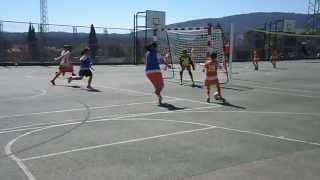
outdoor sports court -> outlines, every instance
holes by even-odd
[[[260,64],[260,71],[255,72],[251,63],[233,63],[232,83],[223,85],[223,93],[229,104],[215,102],[210,104],[206,103],[204,89],[185,85],[180,87],[178,79],[166,79],[164,94],[165,106],[159,107],[151,85],[144,74],[143,66],[95,66],[93,85],[97,91],[87,91],[85,80],[68,84],[66,79],[62,78],[56,81],[57,86],[52,86],[49,82],[57,67],[0,67],[0,157],[0,180],[158,180],[219,180],[236,179],[257,180],[282,179],[299,180],[304,179],[315,180],[320,178],[320,81],[319,77],[320,61],[306,60],[305,61],[279,62],[277,69],[273,69],[268,61]]]

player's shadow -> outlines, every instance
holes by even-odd
[[[89,92],[103,92],[101,90],[93,88],[91,88],[86,90]]]
[[[190,86],[193,88],[197,88],[202,89],[204,87],[201,85],[195,84]]]
[[[67,87],[77,89],[84,90],[90,92],[103,92],[101,90],[93,88],[88,89],[86,88],[82,88],[81,86],[77,85],[56,85],[54,86]]]
[[[168,109],[170,111],[177,111],[187,109],[184,107],[178,107],[174,105],[167,103],[163,103],[157,106]]]
[[[246,108],[242,106],[235,105],[229,102],[217,102],[216,104],[222,105],[223,106],[230,107],[243,110],[246,110]]]

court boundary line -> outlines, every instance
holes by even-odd
[[[0,102],[5,102],[16,101],[20,101],[34,99],[39,97],[44,96],[47,94],[47,90],[43,89],[38,89],[33,91],[37,91],[41,92],[34,95],[30,95],[29,97],[29,95],[21,97],[17,97],[11,98],[0,100]]]
[[[242,130],[233,128],[229,128],[225,127],[202,123],[198,123],[187,121],[171,120],[167,119],[139,118],[133,118],[133,119],[111,120],[109,121],[147,121],[151,122],[153,121],[168,122],[172,122],[189,124],[201,126],[206,126],[206,128],[200,128],[192,130],[180,131],[172,133],[157,135],[158,136],[153,136],[141,138],[137,138],[133,139],[110,143],[92,146],[90,146],[63,151],[58,152],[54,153],[40,155],[29,157],[28,157],[21,159],[22,162],[27,161],[48,158],[67,154],[71,154],[76,152],[87,151],[119,145],[145,141],[150,140],[166,137],[178,135],[182,135],[196,132],[200,131],[204,131],[213,129],[217,129],[245,134],[256,136],[265,137],[282,141],[287,142],[295,143],[299,143],[316,146],[319,147],[320,143],[290,138],[289,138],[282,136],[276,136],[268,134],[255,132],[253,131]]]
[[[125,91],[129,94],[130,93],[139,94],[143,95],[154,96],[154,94],[135,90],[122,88],[113,87],[109,86],[100,85],[96,87],[100,87],[106,89],[111,89],[119,91]],[[178,100],[182,100],[188,102],[203,104],[207,105],[209,104],[204,101],[201,101],[189,99],[176,97],[172,96],[162,96],[165,98],[173,98]],[[215,104],[218,106],[222,107],[222,105],[219,105]]]
[[[185,109],[183,112],[185,113],[190,111],[194,113],[238,113],[257,114],[283,114],[292,115],[311,116],[320,116],[320,113],[313,113],[293,112],[284,112],[278,111],[280,112],[274,111],[275,112],[269,111],[206,111],[200,110],[202,111],[197,111],[190,109]],[[54,121],[46,123],[33,124],[29,125],[5,129],[0,130],[0,135],[15,132],[19,132],[24,131],[37,129],[41,128],[45,126],[49,126],[63,124],[70,122],[71,123],[76,123],[80,121],[82,119],[69,119],[71,120],[66,120],[58,122],[54,122]],[[95,121],[108,118],[116,118],[120,115],[118,114],[114,114],[116,115],[106,116],[100,116],[92,117],[90,120]],[[139,113],[132,113],[130,114],[125,114],[129,116],[132,115],[136,115]],[[175,113],[182,113],[181,110],[180,111]],[[212,106],[213,109],[216,106]],[[159,113],[157,112],[152,112],[155,113]],[[166,111],[162,111],[164,112],[166,112]],[[210,108],[212,107],[207,107]],[[87,121],[90,122],[92,121]]]
[[[29,169],[18,156],[14,155],[16,154],[12,152],[12,148],[13,144],[21,138],[23,138],[23,137],[34,133],[52,128],[61,126],[62,125],[51,126],[38,129],[31,131],[28,132],[18,136],[10,141],[5,147],[5,152],[7,156],[17,163],[17,164],[25,174],[28,178],[30,180],[36,180],[35,176],[32,173]],[[169,113],[176,112],[178,111],[166,111],[166,113]],[[213,107],[200,107],[203,108],[212,108],[216,106],[211,106]],[[147,116],[151,113],[145,113],[144,112],[145,116]],[[78,122],[78,124],[80,123],[82,122]],[[165,112],[160,112],[163,113]],[[97,120],[96,122],[98,122]],[[210,128],[212,128],[211,126]],[[198,131],[200,131],[199,129]],[[182,133],[181,131],[180,133]]]
[[[100,116],[92,117],[90,121],[86,121],[88,122],[86,123],[103,121],[111,119],[119,119],[135,117],[153,115],[165,113],[165,114],[172,113],[185,113],[193,110],[202,109],[219,108],[215,106],[204,106],[206,107],[202,107],[190,109],[186,109],[174,111],[163,111],[151,112],[133,113],[125,114],[122,116],[118,116],[121,114],[117,114],[109,116]],[[81,122],[81,121],[80,117],[79,119],[73,119],[57,122],[59,121],[55,122],[54,121],[47,123],[42,123],[24,126],[15,127],[13,128],[5,129],[2,131],[0,131],[0,135],[3,134],[14,132],[24,131],[31,130],[39,129],[44,127],[53,126],[57,126],[62,125],[60,126],[77,124]]]
[[[301,89],[301,92],[300,90],[296,90],[288,88],[289,89],[284,88],[280,88],[267,86],[255,85],[258,84],[244,82],[243,84],[244,84],[250,87],[255,88],[257,88],[253,90],[259,91],[276,94],[282,94],[294,96],[297,96],[309,98],[320,98],[320,96],[316,91],[312,91],[306,90]],[[266,91],[269,90],[274,90],[278,92]],[[239,83],[234,83],[235,85],[239,85]],[[300,94],[303,92],[305,94]],[[312,94],[313,93],[315,94]],[[306,94],[308,95],[305,95]]]
[[[51,114],[69,112],[82,111],[86,109],[84,108],[73,108],[71,109],[60,110],[50,111],[46,111],[30,113],[24,113],[12,115],[8,115],[0,116],[0,119],[8,119],[16,117],[32,116],[37,115]],[[98,106],[90,107],[91,110],[102,109],[106,109],[116,107],[129,106],[136,105],[149,104],[153,103],[156,104],[156,101],[146,101],[144,102],[138,102],[126,104],[118,104],[103,106]],[[170,100],[167,100],[167,102],[170,102],[179,101],[179,99],[174,99]]]

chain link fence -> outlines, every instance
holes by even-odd
[[[82,49],[89,46],[89,42],[90,26],[76,26],[52,24],[46,25],[50,32],[41,32],[44,26],[37,23],[18,22],[10,21],[0,21],[0,64],[15,64],[26,65],[31,64],[47,65],[56,64],[53,58],[60,55],[64,45],[73,45],[72,53],[73,57],[79,57]],[[94,61],[95,64],[133,64],[133,33],[131,29],[119,28],[115,28],[95,27],[96,37],[98,41],[96,45],[97,49],[96,55]],[[34,35],[29,31],[34,29]]]

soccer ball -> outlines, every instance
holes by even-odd
[[[214,95],[215,100],[219,100],[220,98],[219,94],[217,93],[219,92],[215,92]]]

